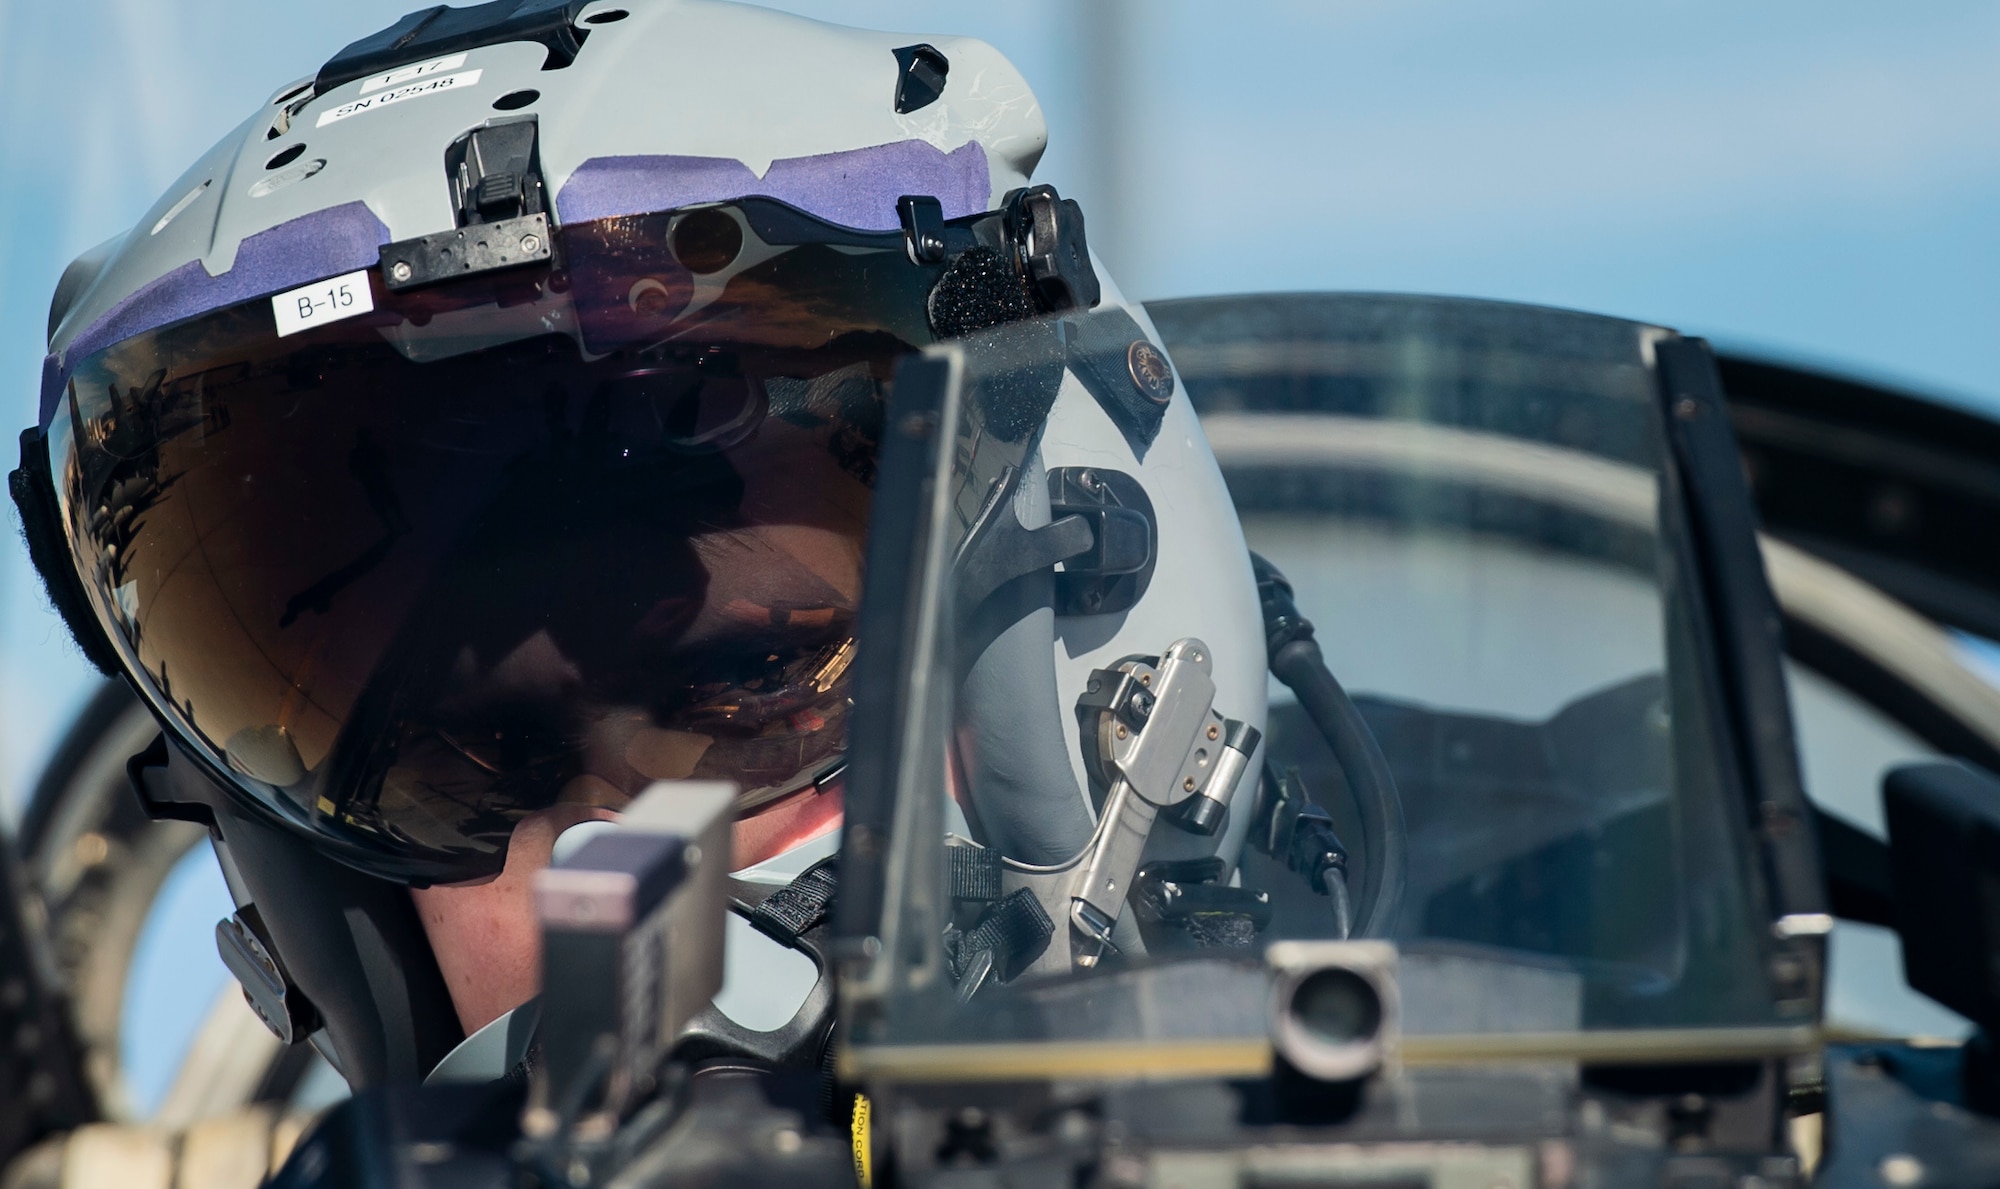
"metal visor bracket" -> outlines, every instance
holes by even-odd
[[[1065,879],[1074,966],[1089,968],[1115,947],[1111,935],[1129,896],[1155,821],[1163,810],[1180,810],[1176,817],[1201,833],[1211,833],[1228,807],[1261,737],[1255,728],[1225,718],[1213,709],[1212,659],[1205,643],[1189,637],[1176,642],[1155,662],[1136,661],[1094,673],[1077,710],[1094,737],[1100,772],[1109,787],[1091,842]]]
[[[385,286],[395,292],[497,270],[550,261],[553,254],[546,194],[538,156],[538,121],[531,116],[489,122],[454,141],[446,153],[446,173],[456,217],[456,228],[383,246],[379,261]]]

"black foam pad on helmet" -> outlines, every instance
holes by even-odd
[[[36,428],[21,433],[21,466],[9,474],[9,489],[21,517],[23,537],[32,563],[43,582],[47,596],[87,660],[101,672],[110,677],[121,673],[121,663],[89,603],[82,582],[75,569],[65,535],[50,469],[44,435]]]
[[[1014,266],[997,250],[979,245],[960,253],[948,266],[928,297],[928,315],[932,331],[941,340],[952,340],[1033,316],[1036,311],[1029,290]]]

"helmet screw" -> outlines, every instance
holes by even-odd
[[[1184,779],[1183,786],[1184,791],[1192,792],[1196,786],[1195,780],[1191,777]]]
[[[1142,396],[1156,405],[1164,407],[1170,402],[1174,391],[1174,376],[1166,356],[1150,342],[1143,338],[1130,343],[1127,353],[1128,372],[1132,384]]]
[[[539,252],[542,246],[540,238],[532,233],[523,236],[520,242],[520,248],[524,253],[533,254]]]
[[[404,261],[399,261],[391,266],[391,278],[398,283],[409,281],[414,273],[410,264]]]
[[[1128,737],[1129,733],[1128,729],[1124,724],[1119,724],[1116,728],[1115,733],[1117,738],[1122,740]]]
[[[1207,730],[1207,737],[1211,740],[1215,740],[1219,738],[1220,731],[1218,726],[1211,724]]]

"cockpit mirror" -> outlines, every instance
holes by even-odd
[[[1978,1023],[1990,1035],[2000,1022],[2000,930],[2000,777],[1962,762],[1936,762],[1899,766],[1884,777],[1883,794],[1888,831],[1896,930],[1901,935],[1905,977],[1910,986]]]

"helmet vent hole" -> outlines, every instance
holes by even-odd
[[[731,217],[718,209],[692,211],[679,220],[670,232],[668,246],[677,261],[697,275],[706,275],[719,272],[734,262],[743,244],[742,228]]]
[[[630,14],[624,9],[610,9],[589,15],[584,20],[586,24],[595,25],[609,24],[624,20]]]
[[[281,168],[297,160],[305,151],[306,147],[305,143],[299,143],[282,150],[268,160],[265,167],[268,171]]]
[[[534,103],[540,98],[540,92],[533,89],[525,89],[512,92],[502,96],[492,104],[495,109],[505,111],[517,110]]]

